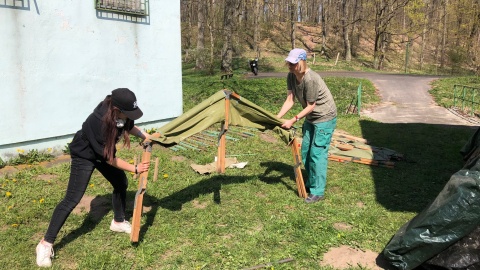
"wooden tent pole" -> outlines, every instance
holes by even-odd
[[[226,94],[225,101],[225,119],[223,123],[219,141],[218,151],[217,158],[217,163],[216,165],[218,174],[219,173],[225,173],[225,166],[226,144],[226,133],[228,129],[229,120],[230,102],[230,97],[228,92],[224,90],[225,94]]]
[[[295,137],[291,143],[292,152],[294,161],[294,171],[295,175],[298,194],[301,197],[306,199],[307,195],[303,178],[301,168],[301,161],[299,148],[298,143],[298,141]]]
[[[143,211],[143,199],[147,184],[148,180],[148,175],[149,171],[148,170],[141,173],[139,177],[138,188],[137,192],[135,196],[134,211],[133,209],[132,224],[131,222],[132,228],[130,238],[131,242],[138,242],[139,240],[140,225],[141,215]],[[144,151],[142,155],[142,162],[150,162],[151,155],[152,149],[152,145],[153,144],[149,143],[144,145]]]
[[[220,138],[219,142],[217,158],[217,165],[216,165],[218,174],[219,173],[225,173],[225,164],[226,144],[226,133],[225,135],[226,130],[223,129],[225,129],[226,125],[224,122],[222,130],[224,130],[223,133]]]
[[[218,152],[217,157],[217,163],[216,165],[218,174],[219,173],[225,173],[225,165],[226,145],[226,131],[227,133],[229,127],[230,109],[230,99],[233,98],[240,100],[241,98],[239,95],[233,92],[224,89],[225,97],[225,120],[223,124],[219,140]]]

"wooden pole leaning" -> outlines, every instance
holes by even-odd
[[[134,208],[133,212],[132,223],[132,228],[131,232],[130,237],[131,242],[139,242],[140,226],[141,217],[143,210],[143,198],[145,193],[148,180],[148,175],[149,171],[144,171],[146,172],[142,172],[138,178],[138,189],[135,196]],[[151,155],[152,149],[152,144],[152,142],[144,143],[144,151],[142,155],[142,159],[141,162],[150,162]]]
[[[306,191],[302,173],[301,168],[301,161],[299,148],[298,143],[298,139],[294,138],[291,143],[291,147],[294,161],[294,171],[297,188],[299,197],[305,198],[307,197],[307,193]]]

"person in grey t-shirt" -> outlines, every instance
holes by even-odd
[[[289,72],[287,76],[287,97],[277,117],[282,118],[294,105],[295,99],[298,100],[303,108],[294,118],[288,120],[284,120],[282,127],[289,129],[300,119],[305,118],[302,128],[303,137],[301,149],[303,163],[308,174],[308,178],[305,182],[305,186],[309,194],[305,201],[307,203],[313,203],[318,201],[324,199],[326,182],[328,155],[328,151],[332,135],[335,129],[337,113],[336,106],[332,94],[319,74],[313,71],[308,67],[306,62],[307,56],[306,51],[302,49],[296,48],[291,50],[288,56],[285,60],[289,68]]]

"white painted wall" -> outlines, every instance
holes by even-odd
[[[0,156],[4,161],[17,154],[17,148],[23,150],[52,148],[58,151],[63,149],[98,103],[115,88],[128,87],[136,94],[139,106],[145,115],[136,122],[143,128],[157,127],[182,114],[180,0],[163,1],[149,0],[149,17],[134,17],[95,10],[94,1],[70,0],[42,1],[38,0],[8,0],[0,2],[0,110],[1,114],[0,145]]]

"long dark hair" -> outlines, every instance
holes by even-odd
[[[105,159],[111,163],[114,159],[115,147],[117,140],[117,131],[116,120],[120,111],[118,108],[112,105],[111,97],[112,96],[108,95],[103,102],[107,109],[107,110],[102,120],[102,129],[105,142],[103,153]],[[124,146],[130,148],[130,138],[127,130],[122,128],[122,134],[119,136],[123,136]],[[128,119],[124,126],[128,128],[130,119]]]

